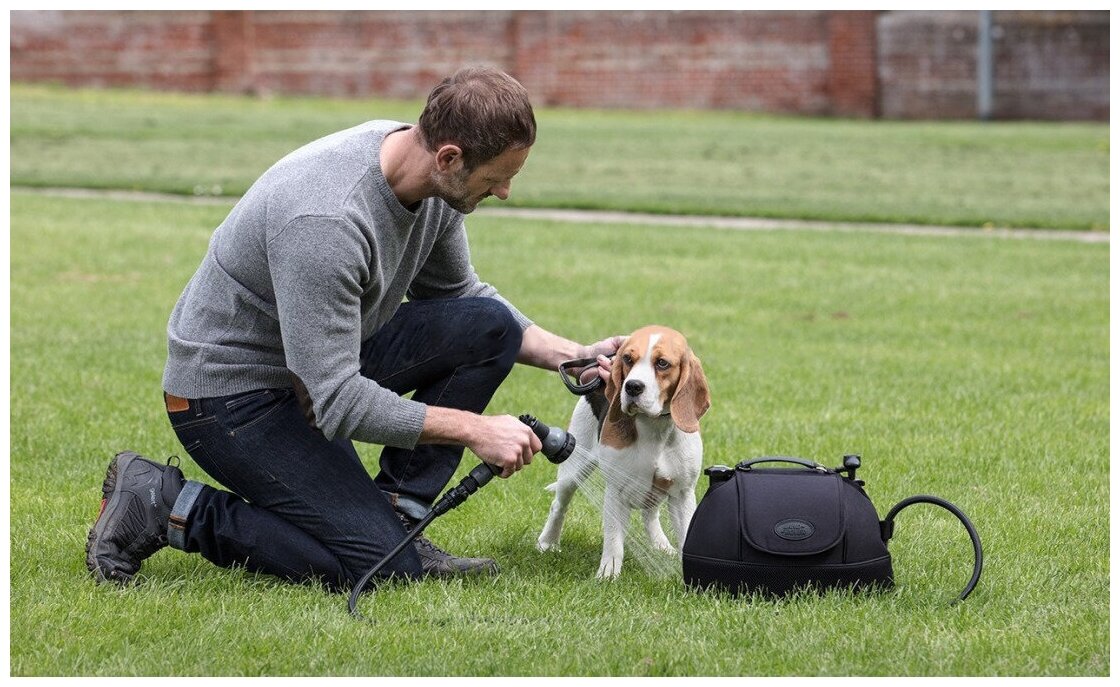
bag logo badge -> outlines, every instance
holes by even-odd
[[[804,520],[796,519],[786,519],[777,523],[774,527],[774,531],[776,535],[783,539],[791,541],[797,541],[806,539],[810,537],[814,534],[815,530],[814,526],[810,523]]]

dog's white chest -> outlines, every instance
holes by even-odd
[[[637,440],[631,445],[621,449],[603,445],[597,447],[599,465],[609,486],[616,490],[629,508],[639,509],[658,505],[670,495],[694,489],[700,471],[702,459],[702,445],[699,433],[684,433],[668,422],[666,427],[639,426]]]

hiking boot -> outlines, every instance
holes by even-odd
[[[103,496],[100,512],[88,536],[86,548],[86,566],[98,582],[128,583],[139,570],[143,560],[168,544],[168,527],[171,510],[185,482],[183,474],[175,464],[160,465],[129,450],[116,454],[110,462],[102,488]]]
[[[491,558],[469,558],[456,556],[444,550],[437,546],[421,534],[414,541],[414,546],[422,564],[424,576],[449,577],[458,575],[497,574],[499,570],[497,563]],[[398,515],[407,532],[411,532],[418,522],[398,510]]]

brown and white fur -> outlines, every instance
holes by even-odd
[[[646,531],[655,549],[678,553],[695,509],[695,488],[702,466],[702,445],[698,422],[710,406],[710,391],[701,365],[681,333],[661,326],[648,326],[631,333],[613,359],[610,378],[602,392],[578,400],[568,430],[579,447],[587,448],[559,466],[557,482],[547,488],[555,493],[549,516],[538,539],[539,550],[557,549],[564,518],[574,492],[596,467],[602,468],[605,484],[603,511],[603,550],[597,578],[616,578],[621,572],[625,534],[632,509],[640,509]],[[679,547],[673,547],[661,527],[658,510],[665,500]]]

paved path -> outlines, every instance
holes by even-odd
[[[482,216],[587,223],[612,223],[717,228],[736,230],[794,230],[844,232],[864,232],[932,236],[958,236],[1110,243],[1109,232],[1099,232],[1045,229],[983,229],[925,225],[854,222],[837,222],[739,217],[667,215],[608,211],[515,208],[490,206],[479,208],[475,214]],[[78,198],[101,198],[117,200],[152,202],[171,202],[231,206],[237,198],[226,196],[187,196],[163,193],[72,188],[48,188],[10,187],[14,191]]]
[[[589,223],[618,223],[719,228],[739,230],[773,230],[784,229],[841,232],[863,232],[920,235],[990,237],[1044,240],[1058,240],[1103,243],[1109,243],[1109,232],[1097,232],[1047,229],[990,229],[902,224],[838,222],[743,217],[689,216],[603,211],[507,208],[479,208],[478,213],[493,216]]]

